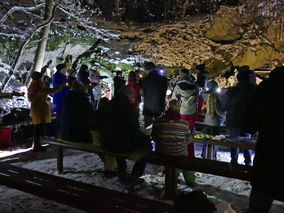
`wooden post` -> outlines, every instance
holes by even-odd
[[[57,170],[60,175],[63,171],[63,148],[58,146],[57,149]]]
[[[177,172],[175,168],[172,168],[166,167],[165,174],[165,199],[174,199],[175,195],[176,195],[177,183]]]

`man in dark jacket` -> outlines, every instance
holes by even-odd
[[[56,68],[57,72],[54,74],[53,79],[53,87],[55,87],[62,84],[66,84],[67,83],[66,72],[66,67],[64,64],[60,64],[56,66]],[[63,100],[66,96],[66,95],[70,88],[69,87],[65,87],[64,89],[58,92],[53,94],[53,102],[56,106],[53,110],[53,112],[60,113],[62,109],[62,106]]]
[[[77,78],[78,82],[84,85],[88,88],[89,88],[90,81],[89,78],[89,70],[87,65],[83,64],[82,64],[77,75]]]
[[[274,69],[270,74],[269,79],[263,81],[258,87],[249,107],[246,125],[246,129],[251,133],[258,131],[258,136],[253,167],[253,172],[251,180],[252,189],[250,197],[250,201],[248,213],[268,213],[274,199],[279,200],[284,202],[284,153],[283,155],[284,147],[284,124],[283,120],[284,116],[284,93],[283,95],[284,87],[283,83],[284,81],[284,66],[281,66]]]
[[[107,107],[105,111],[105,116],[103,120],[103,124],[104,128],[102,129],[101,136],[102,139],[101,144],[104,149],[114,152],[124,153],[128,153],[137,150],[147,148],[151,151],[151,145],[149,136],[144,135],[139,129],[138,117],[137,116],[132,105],[135,101],[135,96],[133,88],[129,86],[123,86],[120,90],[118,94],[112,99],[110,103]],[[125,159],[117,158],[117,167],[119,174],[119,180],[126,183],[129,178],[138,179],[141,175],[142,177],[146,164],[142,162],[136,162],[132,170],[132,176],[128,176],[126,170],[126,163]]]
[[[254,95],[256,88],[256,77],[254,72],[250,70],[245,70],[238,73],[237,77],[238,83],[235,87],[230,88],[225,94],[224,101],[224,107],[227,112],[226,117],[226,127],[229,129],[230,133],[229,132],[231,139],[235,138],[239,136],[246,136],[246,133],[244,129],[244,123],[246,110],[251,97]],[[237,148],[231,148],[231,163],[237,164],[238,160],[238,155],[240,150]],[[251,150],[244,150],[245,164],[250,166],[251,162]]]
[[[166,77],[159,75],[159,74],[155,69],[155,64],[151,62],[147,62],[144,66],[145,72],[150,74],[143,80],[142,88],[144,99],[144,107],[143,111],[145,127],[146,127],[152,124],[154,119],[155,118],[161,115],[165,108],[165,101],[166,93],[168,85],[168,82]]]
[[[63,103],[61,120],[60,124],[60,134],[61,138],[67,140],[77,142],[92,142],[90,132],[89,134],[90,124],[90,120],[92,113],[92,108],[89,102],[87,95],[87,88],[76,80],[74,80],[72,84],[72,89],[68,92],[66,97]]]
[[[58,136],[60,125],[62,107],[63,101],[66,96],[66,95],[70,89],[70,87],[65,87],[60,91],[56,93],[53,94],[53,102],[56,106],[53,110],[54,113],[56,113],[55,130],[55,131],[57,135]],[[65,64],[59,64],[56,66],[56,70],[57,70],[53,77],[53,88],[59,85],[68,83],[67,82],[66,73],[67,72]]]
[[[125,81],[122,75],[122,71],[118,71],[117,70],[116,75],[113,80],[114,82],[114,95],[115,97],[118,93],[121,87],[125,85],[126,82]]]

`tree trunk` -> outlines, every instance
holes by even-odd
[[[51,22],[43,28],[41,32],[41,40],[39,44],[35,55],[34,64],[34,71],[36,71],[41,72],[41,71],[43,64],[46,46],[48,38]],[[52,16],[52,12],[53,8],[54,0],[46,0],[45,12],[44,16],[44,20],[48,20]],[[30,75],[27,77],[26,86],[28,86],[29,85],[31,80]]]

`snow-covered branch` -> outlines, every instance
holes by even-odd
[[[42,7],[45,4],[41,4],[31,7],[25,7],[15,6],[10,9],[0,20],[0,25],[1,25],[5,22],[8,17],[12,15],[15,11],[22,11],[26,13],[28,13],[30,11],[36,10]],[[35,14],[32,15],[36,16]]]
[[[55,12],[57,8],[62,1],[63,0],[60,0],[53,6],[52,13],[51,17],[42,23],[36,26],[26,37],[24,41],[21,45],[17,53],[14,63],[11,68],[13,74],[15,70],[17,70],[18,65],[19,61],[20,58],[27,45],[32,37],[35,33],[36,32],[50,23],[51,23],[54,18],[55,14]],[[1,90],[0,91],[4,91],[6,87],[13,75],[11,75],[11,76],[7,78],[1,86]]]
[[[71,3],[67,4],[66,2],[59,7],[57,7],[69,17],[67,18],[72,18],[74,19],[83,27],[88,31],[91,33],[96,35],[98,39],[101,39],[106,42],[111,38],[116,38],[119,36],[117,35],[112,33],[107,30],[101,29],[94,27],[95,24],[89,19],[90,14],[86,14],[87,12],[91,12],[87,10],[83,8],[82,9],[80,4],[74,4],[77,2],[73,1],[73,3]]]

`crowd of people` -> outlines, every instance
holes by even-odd
[[[43,151],[40,140],[44,124],[51,122],[51,111],[47,100],[49,94],[53,94],[54,112],[56,116],[56,136],[69,141],[90,143],[94,140],[100,141],[102,148],[114,152],[127,153],[140,149],[152,149],[151,140],[156,143],[156,151],[169,155],[194,157],[194,146],[189,139],[195,130],[195,122],[198,118],[198,113],[203,112],[206,105],[204,124],[206,124],[206,133],[214,136],[220,134],[220,128],[224,121],[229,132],[230,138],[258,133],[258,139],[253,166],[252,189],[250,200],[249,213],[262,212],[268,212],[273,200],[278,199],[284,201],[284,169],[283,164],[284,158],[281,152],[284,147],[281,133],[284,129],[282,118],[284,114],[283,101],[281,90],[284,77],[284,67],[278,67],[272,71],[269,78],[257,86],[255,73],[244,65],[237,75],[238,84],[219,93],[217,81],[209,80],[209,74],[205,69],[205,65],[196,65],[197,80],[188,69],[180,69],[179,77],[173,88],[172,95],[167,100],[168,79],[159,73],[154,63],[146,62],[144,66],[144,78],[141,79],[139,71],[129,73],[127,83],[123,77],[121,71],[117,71],[114,80],[114,96],[111,98],[109,87],[107,97],[101,98],[101,91],[104,86],[101,82],[101,76],[96,66],[89,69],[87,65],[82,65],[77,75],[75,71],[67,71],[66,64],[58,64],[53,79],[53,88],[45,88],[41,72],[32,72],[32,82],[28,90],[28,97],[31,102],[31,112],[34,129],[33,151]],[[131,175],[127,173],[127,165],[125,159],[119,158],[115,159],[111,158],[113,164],[106,174],[115,174],[115,161],[119,180],[124,183],[139,183],[144,172],[146,164],[141,162],[136,162],[133,167]],[[151,136],[144,134],[139,124],[140,104],[143,100],[144,128],[153,127]],[[195,184],[195,176],[193,171],[183,171],[184,178],[187,185],[191,186]],[[239,149],[231,149],[231,164],[238,164]],[[245,164],[252,165],[250,150],[244,150]],[[100,156],[105,163],[109,163],[110,158],[106,156]],[[217,159],[217,147],[214,151],[214,159]]]

